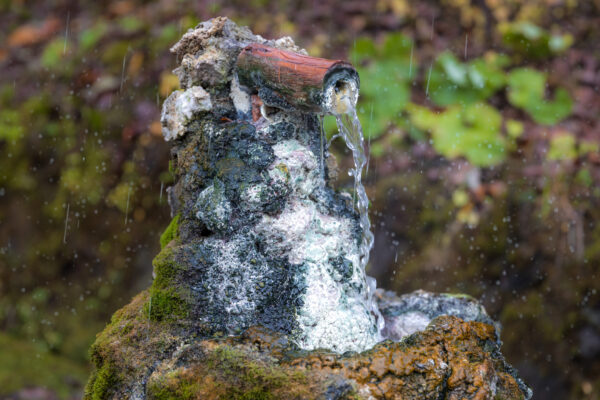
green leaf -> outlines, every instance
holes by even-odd
[[[368,38],[358,38],[354,43],[352,50],[350,54],[350,60],[355,64],[359,64],[365,60],[376,56],[377,52],[375,45],[372,39]]]
[[[131,15],[126,16],[122,17],[118,20],[118,24],[122,30],[128,33],[132,33],[136,32],[140,30],[144,27],[144,22],[140,19],[135,16]]]
[[[433,142],[433,146],[439,153],[448,158],[464,157],[473,164],[479,166],[489,166],[497,164],[504,160],[506,143],[500,132],[501,124],[501,115],[492,107],[484,103],[476,103],[465,106],[452,106],[440,113],[435,113],[423,107],[413,105],[409,106],[412,122],[419,128],[430,131]]]
[[[413,44],[412,40],[408,37],[401,33],[395,32],[387,35],[382,46],[380,54],[383,57],[387,59],[404,59],[410,57],[410,55]]]
[[[80,33],[79,38],[79,44],[82,51],[87,51],[94,47],[104,36],[108,30],[108,26],[105,22],[101,21],[101,22],[96,23],[94,27],[87,29]]]
[[[16,110],[6,109],[4,110],[0,110],[0,140],[12,141],[20,139],[23,135],[24,131],[19,119],[19,114]]]
[[[551,51],[555,53],[559,53],[564,51],[572,45],[574,40],[573,36],[569,34],[563,35],[555,35],[551,36],[549,40],[548,45]]]
[[[513,138],[517,138],[521,136],[524,130],[524,128],[523,123],[517,120],[510,119],[508,120],[507,120],[505,124],[507,133],[508,133],[509,137]]]
[[[505,84],[505,74],[496,63],[502,62],[502,58],[487,57],[486,59],[477,59],[467,63],[461,63],[451,52],[444,52],[438,56],[432,70],[428,85],[431,99],[436,105],[444,106],[455,104],[472,104],[488,98]]]
[[[576,143],[576,139],[572,134],[568,133],[565,133],[553,136],[550,142],[550,148],[546,157],[550,160],[574,160],[577,156]]]
[[[545,30],[530,22],[524,21],[500,24],[499,29],[503,38],[503,42],[512,49],[526,56],[541,58],[560,53],[569,48],[573,42],[573,37],[569,34],[559,35],[561,34],[550,34]]]
[[[55,39],[46,45],[41,57],[41,65],[49,69],[53,69],[58,67],[62,64],[62,60],[64,59],[65,48],[65,44],[64,39]]]
[[[554,100],[547,100],[545,97],[546,81],[546,75],[543,73],[530,68],[519,68],[511,71],[508,80],[508,99],[511,104],[528,112],[535,121],[541,124],[552,125],[562,120],[570,114],[572,107],[572,100],[569,94],[562,88],[557,89],[554,94]]]
[[[584,168],[584,169],[579,170],[579,171],[576,176],[575,181],[587,187],[590,187],[593,183],[593,179],[589,170]]]
[[[444,52],[438,57],[437,61],[441,66],[443,71],[446,75],[447,79],[451,82],[457,85],[465,85],[467,82],[467,70],[466,66],[459,62],[453,54],[448,52]]]
[[[600,150],[600,146],[597,142],[585,140],[582,140],[579,144],[579,155],[586,155],[592,153],[596,153]]]

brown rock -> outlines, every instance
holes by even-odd
[[[142,398],[229,399],[243,398],[302,399],[525,399],[512,370],[500,356],[494,327],[480,322],[466,322],[456,317],[442,316],[435,319],[426,329],[397,342],[386,341],[361,354],[339,355],[323,351],[304,352],[294,348],[284,336],[260,327],[250,328],[240,336],[223,338],[213,337],[192,339],[203,331],[201,326],[186,326],[148,321],[147,316],[148,293],[144,291],[130,304],[115,314],[112,322],[99,336],[92,350],[92,356],[97,368],[88,385],[85,398],[124,399]]]

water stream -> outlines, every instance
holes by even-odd
[[[339,115],[335,115],[337,123],[338,129],[345,141],[348,148],[352,151],[354,163],[354,168],[350,169],[348,173],[354,178],[354,194],[355,202],[360,218],[360,225],[362,232],[362,236],[359,249],[361,269],[365,271],[369,259],[369,255],[374,243],[374,236],[370,228],[371,226],[368,211],[369,201],[362,180],[362,172],[367,163],[367,159],[364,147],[364,140],[361,125],[354,108],[348,113]]]
[[[353,199],[358,210],[360,226],[362,233],[359,249],[360,266],[367,283],[367,298],[370,310],[376,318],[379,331],[383,329],[384,321],[374,300],[373,295],[376,288],[375,279],[366,276],[366,268],[368,264],[370,252],[374,243],[374,236],[371,230],[371,225],[368,212],[369,202],[365,188],[362,182],[362,172],[367,162],[367,156],[364,146],[364,137],[361,124],[356,111],[356,104],[358,97],[358,86],[353,82],[344,82],[344,85],[338,85],[329,92],[328,99],[328,111],[335,116],[339,133],[344,139],[347,146],[352,151],[354,166],[348,172],[354,179],[354,194]]]

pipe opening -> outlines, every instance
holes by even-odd
[[[336,79],[332,79],[330,84],[325,87],[324,100],[325,110],[329,113],[335,115],[341,115],[349,113],[354,109],[355,109],[358,98],[359,87],[356,80],[348,77],[340,77]]]

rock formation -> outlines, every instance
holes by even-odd
[[[360,266],[361,228],[350,197],[335,191],[329,184],[330,171],[326,144],[314,105],[324,99],[311,92],[294,105],[294,96],[280,94],[281,86],[264,84],[251,72],[238,78],[236,61],[247,45],[303,53],[288,37],[270,42],[224,18],[215,18],[186,33],[172,49],[182,63],[175,71],[182,87],[165,100],[161,119],[165,139],[171,144],[174,184],[168,191],[173,220],[161,238],[162,251],[154,258],[154,284],[116,314],[92,347],[92,359],[96,367],[86,390],[86,399],[378,399],[529,399],[532,394],[500,354],[499,328],[476,301],[463,296],[437,295],[421,292],[398,297],[392,293],[376,291]]]

